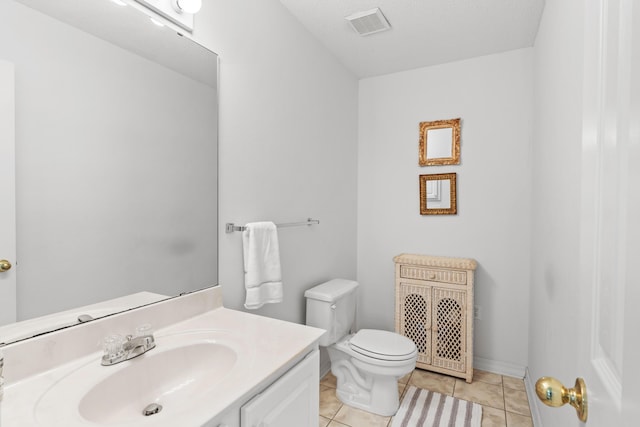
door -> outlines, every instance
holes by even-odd
[[[432,362],[432,297],[432,287],[410,283],[400,282],[399,285],[396,312],[397,319],[395,324],[399,326],[396,332],[409,338],[415,343],[418,350],[417,366],[421,368],[428,369]]]
[[[467,350],[465,340],[467,336],[466,301],[467,297],[466,292],[453,289],[433,287],[432,323],[435,327],[432,336],[432,365],[444,369],[465,373],[467,369]]]
[[[15,265],[16,253],[15,191],[15,106],[14,67],[12,63],[0,60],[0,261],[0,326],[16,321],[16,270],[14,266],[9,268],[9,264]]]
[[[596,0],[585,2],[585,71],[584,94],[581,227],[581,279],[586,291],[580,296],[581,324],[575,325],[582,343],[575,360],[586,382],[588,394],[588,426],[640,426],[640,395],[635,384],[640,378],[640,349],[638,329],[640,322],[640,285],[635,267],[640,260],[640,71],[640,4],[635,0]]]

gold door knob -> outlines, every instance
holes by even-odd
[[[0,260],[0,272],[4,272],[10,270],[12,266],[10,262],[6,260]]]
[[[560,407],[568,403],[576,409],[578,418],[585,423],[588,415],[587,394],[586,385],[582,378],[577,378],[575,384],[574,388],[568,389],[558,380],[552,377],[541,377],[536,383],[536,394],[541,401],[548,406],[555,407]]]

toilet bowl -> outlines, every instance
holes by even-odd
[[[413,371],[417,357],[417,350],[413,341],[394,333],[385,331],[364,329],[353,335],[348,335],[333,345],[327,348],[331,362],[331,371],[336,376],[338,384],[336,394],[342,402],[354,407],[385,416],[394,415],[399,405],[399,396],[397,384],[400,378]],[[397,337],[407,340],[394,350],[385,349],[381,344],[388,342],[398,343]],[[360,342],[364,333],[367,338],[366,344],[355,345],[353,341]],[[378,341],[370,340],[371,337]]]
[[[396,333],[371,329],[363,329],[354,334],[348,334],[355,322],[357,282],[341,279],[335,279],[305,291],[307,302],[307,325],[323,328],[327,331],[320,340],[320,345],[326,347],[331,361],[331,371],[337,378],[336,396],[345,404],[370,412],[385,416],[394,415],[399,406],[398,379],[414,370],[418,352],[413,341]]]

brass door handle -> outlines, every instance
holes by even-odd
[[[12,266],[10,262],[6,260],[0,260],[0,273],[3,272],[5,272],[11,269]]]
[[[586,384],[582,378],[577,378],[575,384],[574,388],[568,389],[558,380],[552,377],[541,377],[536,383],[536,394],[541,401],[548,406],[555,407],[560,407],[568,403],[576,409],[578,418],[585,423],[588,415],[587,394]]]

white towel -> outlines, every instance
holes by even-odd
[[[266,303],[278,303],[283,301],[283,288],[277,232],[276,225],[272,222],[247,223],[243,236],[244,262],[246,296],[245,305],[246,309],[256,309],[261,307]]]

